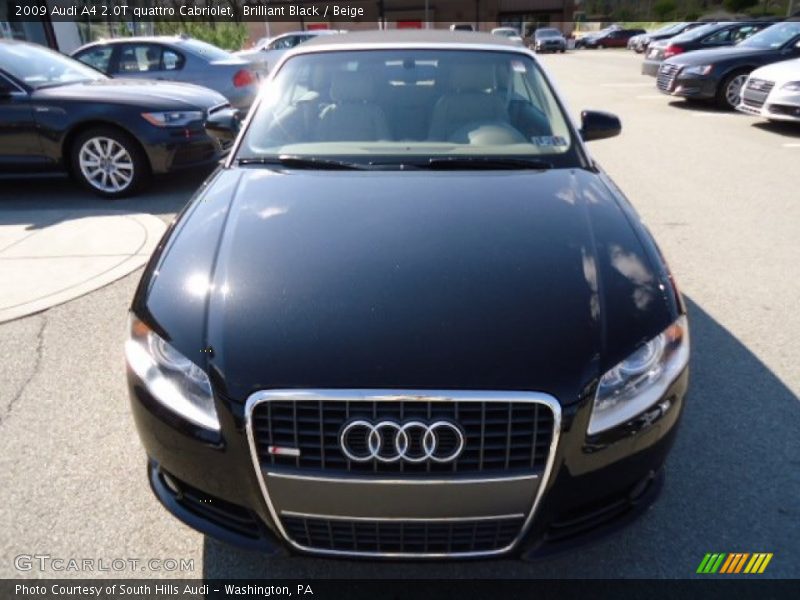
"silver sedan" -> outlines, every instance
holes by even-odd
[[[248,109],[257,94],[259,80],[262,75],[258,65],[208,43],[183,36],[156,36],[117,39],[100,41],[83,46],[73,53],[72,57],[112,77],[168,80],[197,84],[222,93],[235,108]]]

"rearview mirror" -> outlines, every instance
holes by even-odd
[[[204,128],[207,134],[212,137],[224,142],[229,142],[235,139],[239,131],[241,123],[241,114],[239,110],[232,108],[226,108],[210,114],[204,123]]]
[[[581,114],[581,128],[580,133],[583,140],[588,141],[608,138],[616,136],[620,134],[622,128],[620,119],[617,116],[610,113],[599,111],[583,111]]]

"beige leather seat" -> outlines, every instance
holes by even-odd
[[[494,70],[482,65],[455,65],[451,68],[450,81],[450,91],[439,99],[434,108],[429,134],[429,140],[438,141],[448,141],[459,130],[472,123],[508,122],[509,118],[505,100],[495,92]]]
[[[318,131],[318,139],[325,141],[377,141],[390,139],[390,130],[383,110],[374,102],[374,84],[367,73],[346,71],[333,74],[330,92],[333,104],[326,106],[320,115]]]

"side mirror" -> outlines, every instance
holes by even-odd
[[[583,111],[581,114],[581,126],[580,133],[583,140],[588,141],[608,138],[618,136],[621,132],[622,126],[620,120],[617,116],[610,113],[599,111]]]
[[[226,108],[218,111],[210,115],[204,123],[204,129],[208,135],[223,142],[229,142],[235,139],[239,131],[241,123],[241,114],[238,109]]]

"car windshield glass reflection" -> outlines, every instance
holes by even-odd
[[[670,39],[670,42],[678,44],[677,43],[698,39],[717,30],[720,24],[712,23],[713,24],[703,25],[680,34]]]
[[[47,87],[106,79],[105,75],[77,61],[50,50],[29,45],[3,44],[0,48],[0,66],[13,76],[27,85],[36,89]]]
[[[270,85],[252,119],[237,158],[246,160],[284,155],[296,157],[347,156],[351,160],[382,163],[388,157],[496,156],[500,155],[520,157],[567,154],[572,144],[568,123],[534,60],[520,53],[477,51],[386,50],[365,52],[347,51],[300,55],[288,60]]]
[[[541,29],[537,30],[535,34],[536,38],[542,38],[561,37],[561,33],[555,29]]]
[[[740,47],[745,47],[765,49],[774,49],[779,48],[794,38],[800,35],[800,22],[788,22],[774,25],[753,36],[739,44]]]

